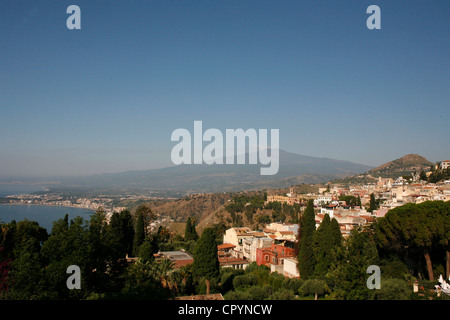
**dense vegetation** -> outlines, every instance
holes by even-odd
[[[241,194],[234,196],[225,207],[226,211],[230,214],[230,218],[227,222],[232,226],[242,226],[245,218],[246,225],[255,225],[257,228],[271,222],[285,222],[298,223],[298,219],[301,211],[301,205],[296,203],[292,205],[275,201],[265,204],[265,200],[267,200],[267,193],[262,194],[252,195]]]
[[[195,229],[196,220],[191,218],[184,237],[175,235],[162,226],[151,235],[146,228],[154,217],[151,209],[142,204],[133,214],[126,210],[113,214],[108,224],[104,212],[98,211],[87,220],[78,217],[69,221],[67,216],[55,222],[50,234],[36,222],[26,220],[1,224],[0,243],[0,299],[170,299],[177,296],[208,293],[220,293],[227,299],[349,299],[446,299],[446,296],[437,297],[433,289],[439,274],[449,277],[450,202],[433,201],[420,204],[411,204],[391,210],[382,218],[365,228],[355,228],[349,237],[342,239],[336,220],[325,216],[321,225],[316,229],[314,221],[314,209],[310,203],[299,217],[300,229],[299,237],[301,245],[297,248],[301,279],[288,279],[277,273],[271,273],[269,268],[252,263],[244,270],[236,270],[229,268],[219,268],[216,248],[225,230],[222,224],[204,230],[199,238]],[[173,263],[168,260],[155,261],[154,252],[184,249],[195,257],[194,264],[175,269]],[[366,287],[368,265],[378,265],[381,269],[381,290],[371,290]],[[81,289],[68,290],[66,283],[69,276],[66,269],[70,265],[78,265],[81,271]],[[263,197],[250,199],[236,198],[239,209],[251,212],[263,204]],[[412,293],[412,282],[419,281],[419,293]],[[127,257],[138,257],[136,262],[127,262]]]

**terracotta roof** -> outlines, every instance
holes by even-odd
[[[232,257],[219,257],[219,262],[221,265],[228,264],[247,264],[250,262],[244,259]]]
[[[231,248],[235,248],[236,246],[232,244],[228,243],[225,243],[217,246],[218,250],[228,249]]]

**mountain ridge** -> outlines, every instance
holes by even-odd
[[[108,173],[86,176],[60,178],[57,184],[48,187],[107,188],[161,189],[181,191],[187,193],[240,191],[256,187],[280,187],[285,186],[289,183],[289,179],[306,183],[318,183],[367,171],[374,167],[343,160],[306,156],[279,150],[279,170],[277,174],[272,176],[264,176],[260,175],[261,164],[236,164],[232,165],[224,164],[185,164],[158,169],[125,171],[116,173]]]

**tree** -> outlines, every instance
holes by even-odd
[[[325,294],[327,291],[326,281],[315,279],[307,279],[302,285],[299,289],[299,293],[300,293],[305,296],[312,295],[314,295],[316,301],[317,299],[318,301],[318,296],[321,295]]]
[[[427,181],[427,176],[424,170],[422,169],[419,174],[419,178],[424,181]]]
[[[111,256],[112,248],[109,246],[108,241],[106,214],[101,206],[95,213],[91,215],[88,228],[89,248],[89,252],[91,259],[91,273],[85,275],[90,279],[88,280],[92,285],[92,289],[97,292],[100,292],[106,288],[109,282],[107,278],[107,262],[112,260]]]
[[[92,255],[90,253],[91,248],[89,242],[89,230],[86,221],[80,217],[76,217],[70,223],[67,229],[65,229],[66,219],[60,219],[54,223],[55,228],[48,240],[44,242],[41,250],[41,254],[45,265],[45,276],[47,283],[46,289],[52,294],[57,295],[57,299],[80,298],[86,298],[91,289],[91,285],[87,276],[91,274]],[[67,290],[66,280],[68,276],[66,272],[68,267],[72,265],[80,266],[81,274],[81,290]]]
[[[340,246],[342,242],[342,237],[339,226],[337,222],[333,217],[332,221],[327,213],[325,215],[322,222],[314,234],[314,255],[316,259],[315,270],[315,274],[319,276],[324,275],[328,272],[331,266],[335,261],[336,257],[334,252],[337,246]]]
[[[194,256],[193,271],[196,276],[201,276],[205,278],[206,286],[206,294],[209,294],[210,290],[210,281],[219,275],[219,264],[217,250],[217,245],[215,239],[215,234],[213,228],[206,228],[203,232],[199,240]]]
[[[376,201],[374,193],[371,193],[370,196],[369,208],[368,211],[371,212],[372,212],[377,209],[377,201]]]
[[[385,217],[379,219],[375,229],[379,245],[383,248],[387,247],[397,251],[401,251],[410,250],[415,248],[419,250],[425,259],[429,280],[434,280],[434,276],[433,267],[430,254],[433,248],[440,246],[444,246],[446,250],[447,264],[447,273],[449,269],[448,263],[449,251],[448,241],[450,234],[450,205],[441,201],[429,201],[419,204],[409,203],[402,206],[389,210]]]
[[[149,261],[153,261],[154,259],[153,252],[154,254],[153,242],[148,238],[144,240],[144,241],[139,248],[138,252],[138,256],[141,260],[145,262]]]
[[[303,215],[301,218],[299,234],[299,242],[298,265],[300,276],[304,279],[308,279],[314,272],[315,264],[315,260],[313,246],[313,238],[315,230],[315,217],[313,200],[310,199]]]
[[[134,237],[134,230],[132,218],[130,213],[128,210],[124,210],[119,213],[114,212],[111,217],[107,230],[108,235],[110,244],[114,250],[117,259],[124,258],[126,254],[132,254],[133,241]]]
[[[372,234],[366,230],[364,230],[360,227],[355,227],[351,232],[349,237],[345,241],[344,246],[338,249],[339,253],[339,258],[336,264],[331,267],[329,272],[326,276],[332,288],[334,298],[350,300],[365,300],[373,298],[373,290],[369,290],[366,285],[368,275],[367,270],[368,266],[373,265],[379,265],[380,260],[378,256],[377,248]]]
[[[144,216],[142,212],[138,212],[136,218],[135,230],[134,234],[133,245],[133,256],[137,256],[138,255],[139,247],[141,246],[145,239],[146,235],[145,229],[146,229],[144,220]]]
[[[136,216],[140,214],[143,216],[145,226],[149,225],[151,222],[151,221],[155,219],[155,216],[152,211],[149,205],[145,203],[137,207],[135,215],[137,215]]]
[[[375,299],[380,300],[408,300],[411,294],[411,290],[410,286],[407,281],[399,279],[391,278],[381,278],[381,288],[375,292]]]
[[[187,241],[194,240],[194,241],[198,239],[198,235],[195,228],[195,218],[188,217],[186,224],[185,231],[185,240]]]

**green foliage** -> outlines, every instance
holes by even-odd
[[[336,250],[336,255],[338,258],[336,265],[330,268],[330,272],[325,277],[327,284],[332,292],[330,296],[334,299],[361,300],[373,299],[374,290],[369,290],[366,285],[368,275],[366,272],[369,265],[379,265],[380,261],[375,241],[370,233],[360,228],[354,228],[349,237],[345,240],[344,245]]]
[[[317,276],[322,276],[326,274],[329,270],[332,265],[336,263],[337,258],[335,254],[336,247],[340,246],[342,242],[342,236],[337,222],[333,217],[333,224],[328,214],[327,213],[324,217],[322,222],[316,231],[313,236],[314,244],[314,256],[316,260],[315,268],[314,273]]]
[[[185,230],[185,237],[184,237],[186,241],[194,240],[194,241],[198,239],[198,235],[196,231],[195,224],[195,218],[193,218],[189,217],[187,220]]]
[[[153,242],[149,239],[145,239],[143,243],[139,246],[138,253],[138,257],[144,262],[150,262],[154,260],[154,255],[153,257],[154,249],[152,243]]]
[[[301,219],[300,225],[299,238],[300,246],[298,256],[298,264],[300,275],[303,279],[307,279],[313,275],[315,267],[314,244],[315,220],[315,215],[314,210],[313,201],[312,199],[308,201],[307,207]]]
[[[112,215],[110,225],[106,223],[105,213],[101,210],[94,213],[88,221],[78,217],[70,221],[67,216],[54,222],[50,235],[35,222],[26,220],[18,223],[1,224],[0,243],[0,269],[5,275],[0,280],[7,279],[7,286],[0,281],[0,298],[5,299],[169,299],[177,295],[188,295],[208,292],[209,286],[213,292],[221,292],[226,299],[265,300],[316,299],[375,299],[379,300],[416,299],[446,299],[445,295],[438,298],[434,291],[435,281],[420,281],[420,294],[412,294],[412,277],[408,261],[417,259],[418,254],[423,255],[423,248],[429,250],[435,274],[444,273],[445,254],[448,250],[450,202],[433,201],[415,205],[406,205],[389,211],[384,218],[380,218],[368,228],[355,228],[347,238],[342,239],[337,221],[326,216],[319,228],[315,229],[314,210],[311,202],[302,216],[300,238],[302,244],[309,244],[310,251],[305,251],[315,259],[309,261],[312,272],[306,278],[304,270],[301,279],[289,279],[280,274],[270,272],[270,268],[252,263],[245,269],[219,268],[217,257],[217,243],[226,228],[222,224],[204,230],[201,239],[185,241],[181,236],[177,239],[171,238],[167,229],[162,227],[154,235],[146,234],[138,247],[136,240],[138,231],[139,213],[134,221],[128,211]],[[174,269],[171,261],[165,260],[159,263],[154,260],[153,253],[160,249],[177,250],[182,248],[194,255],[194,265]],[[78,265],[81,270],[81,290],[68,290],[66,286],[68,265]],[[381,269],[381,290],[369,290],[366,285],[368,275],[366,271],[369,265],[379,265]],[[132,247],[137,250],[138,261],[130,264],[125,262],[125,254]],[[291,208],[280,206],[283,211],[288,213]],[[299,252],[299,263],[302,250],[300,245]]]
[[[123,258],[127,255],[132,255],[133,242],[134,236],[134,229],[132,216],[128,210],[124,210],[119,213],[115,212],[111,216],[110,222],[106,229],[110,244],[113,248],[118,259]]]
[[[412,292],[412,288],[408,281],[394,278],[389,278],[381,277],[381,288],[375,291],[375,300],[408,300],[410,297]]]
[[[317,300],[318,296],[324,295],[327,291],[328,293],[328,288],[326,282],[322,280],[314,279],[307,279],[298,290],[299,294],[303,296],[308,296],[313,295]]]
[[[242,216],[238,213],[244,214],[249,222],[253,223],[253,216],[258,210],[263,208],[265,199],[267,195],[266,194],[250,196],[245,194],[243,195],[235,195],[231,200],[224,208],[230,213],[232,220],[233,225],[238,225],[242,224]]]
[[[344,196],[339,196],[339,201],[345,201],[347,205],[354,207],[355,206],[361,206],[361,200],[359,196],[357,197],[349,195],[342,195]]]
[[[391,210],[382,218],[378,219],[374,229],[379,246],[388,250],[399,253],[412,250],[418,250],[423,256],[428,267],[427,269],[430,280],[434,280],[431,257],[429,253],[435,248],[445,246],[448,252],[448,240],[450,237],[450,202],[436,201],[427,201],[419,204],[409,203]]]
[[[201,237],[199,238],[196,250],[195,251],[194,258],[193,271],[196,276],[204,277],[209,280],[219,275],[219,264],[217,252],[217,245],[215,239],[215,234],[213,228],[206,228],[203,232]]]
[[[139,247],[141,246],[144,241],[146,237],[146,227],[144,219],[144,216],[142,212],[138,212],[136,216],[136,220],[134,236],[133,243],[133,256],[137,256],[139,251]]]
[[[370,196],[369,207],[367,211],[372,212],[378,208],[379,204],[379,200],[376,199],[374,193],[371,193]]]

